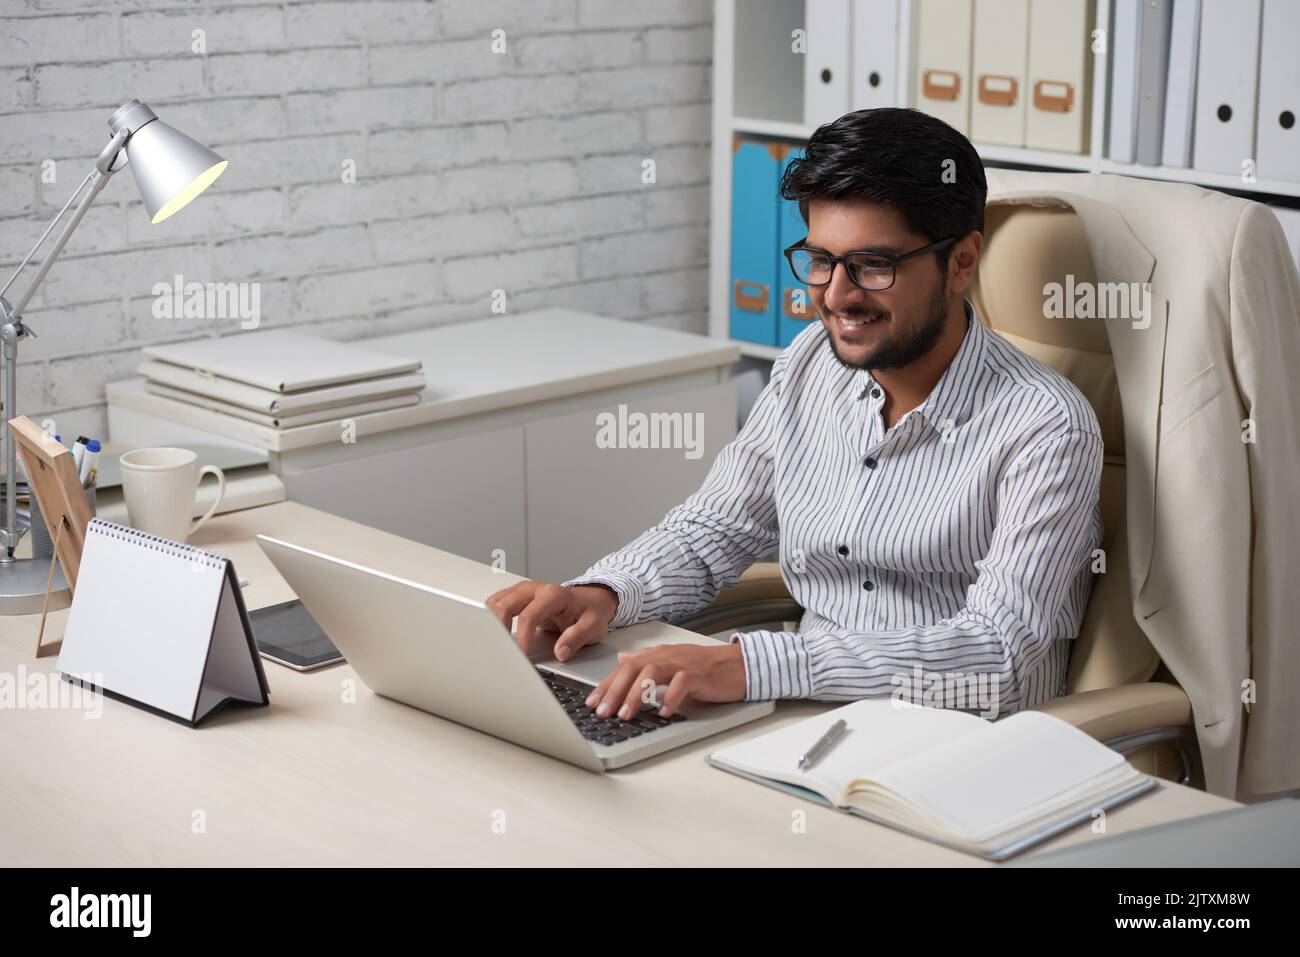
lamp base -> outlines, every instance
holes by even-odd
[[[49,579],[50,559],[15,558],[11,561],[0,563],[0,616],[11,616],[41,613],[43,604],[49,612],[65,608],[71,605],[71,592],[61,567],[56,565],[47,605],[45,601],[46,586]]]

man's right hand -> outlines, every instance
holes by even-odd
[[[530,655],[546,650],[549,642],[554,641],[553,655],[562,662],[584,646],[600,641],[607,633],[618,606],[618,594],[604,585],[579,585],[569,588],[556,584],[524,580],[492,594],[484,602],[509,631],[513,619],[518,618],[515,639],[521,650]]]

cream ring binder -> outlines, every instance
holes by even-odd
[[[954,101],[959,98],[961,89],[961,75],[955,71],[940,69],[929,69],[924,71],[922,83],[922,93],[924,97],[937,100]]]
[[[1018,79],[1012,76],[992,74],[981,74],[978,79],[978,98],[981,103],[998,106],[1012,106],[1018,101]]]
[[[67,678],[97,687],[106,693],[195,725],[228,700],[268,705],[268,688],[232,562],[223,556],[95,518],[87,526],[78,581],[58,660],[58,670]]]

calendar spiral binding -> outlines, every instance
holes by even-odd
[[[126,541],[176,557],[181,557],[192,563],[200,564],[219,569],[224,568],[228,558],[191,545],[181,543],[99,518],[93,518],[87,527],[87,535],[93,530],[108,537]]]

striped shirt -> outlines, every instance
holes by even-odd
[[[742,647],[748,700],[795,697],[841,700],[888,694],[919,673],[981,675],[997,684],[1001,714],[1029,707],[1063,693],[1071,646],[1091,595],[1093,558],[1101,537],[1099,490],[1104,444],[1090,403],[1068,380],[984,326],[967,300],[967,329],[960,348],[926,400],[886,430],[882,414],[884,391],[869,372],[840,364],[820,321],[809,326],[775,359],[772,374],[739,434],[718,455],[702,487],[656,525],[564,586],[597,582],[613,588],[620,601],[611,628],[655,618],[673,621],[703,608],[753,562],[778,550],[782,578],[804,612],[797,631],[758,630],[732,636]]]

